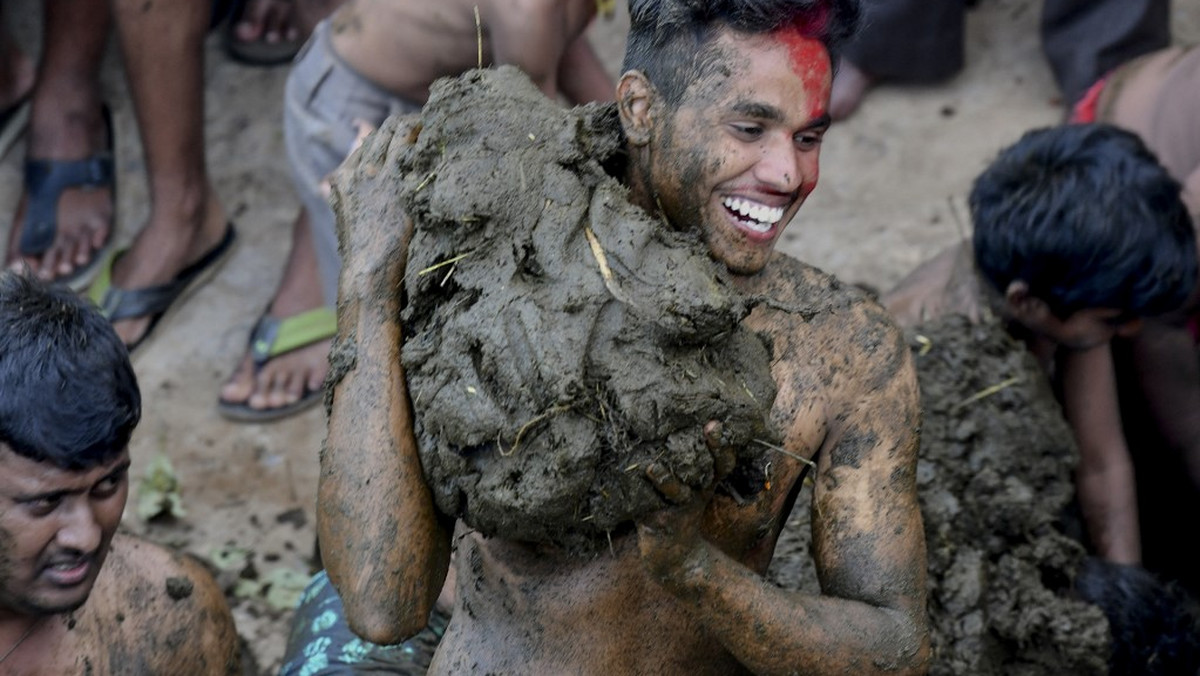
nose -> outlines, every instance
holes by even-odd
[[[58,545],[63,548],[86,554],[94,553],[99,547],[102,539],[102,529],[90,502],[86,500],[74,501],[73,506],[64,513],[62,522],[56,538]]]
[[[755,168],[755,178],[761,183],[781,193],[791,193],[796,191],[803,182],[804,163],[799,152],[788,135],[774,135],[764,141],[761,150],[761,156]]]

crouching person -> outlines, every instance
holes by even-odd
[[[240,674],[238,644],[232,617],[218,586],[199,563],[142,540],[116,533],[128,495],[129,439],[141,416],[140,393],[125,347],[99,312],[66,290],[53,289],[12,273],[0,274],[0,674],[200,674]]]

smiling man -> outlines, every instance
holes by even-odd
[[[130,458],[126,445],[140,417],[141,399],[125,347],[100,313],[67,291],[53,290],[11,272],[0,274],[0,674],[240,674],[237,640],[232,620],[220,590],[201,565],[149,543],[116,533],[128,495]]]
[[[612,549],[592,558],[573,557],[550,546],[502,540],[466,530],[456,540],[456,607],[430,673],[730,673],[922,674],[930,657],[925,610],[925,549],[914,481],[919,413],[914,369],[900,334],[881,308],[822,272],[772,251],[778,238],[817,183],[819,152],[828,121],[831,51],[857,21],[857,3],[842,0],[633,0],[625,71],[616,90],[627,160],[621,173],[634,203],[664,219],[664,227],[696,230],[746,294],[763,299],[744,324],[773,340],[772,375],[779,389],[771,416],[784,437],[764,491],[747,500],[682,487],[670,474],[647,473],[674,506],[612,536]],[[317,525],[327,568],[343,599],[351,627],[374,642],[394,643],[422,628],[448,570],[452,525],[433,505],[412,436],[410,403],[399,356],[401,294],[378,294],[399,287],[407,232],[389,216],[395,191],[381,170],[411,143],[412,129],[394,121],[372,136],[343,168],[335,189],[364,216],[345,223],[338,349],[356,351],[350,369],[334,386],[328,441],[323,456]],[[813,481],[812,525],[821,594],[784,592],[763,577],[806,476]],[[702,430],[716,455],[725,454],[711,424]]]

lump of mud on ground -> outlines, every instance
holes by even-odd
[[[607,546],[604,536],[667,504],[644,475],[649,463],[663,462],[681,482],[697,490],[712,484],[713,457],[701,438],[708,420],[723,421],[725,441],[739,449],[739,466],[724,488],[746,496],[762,487],[763,444],[779,442],[767,419],[775,395],[767,341],[739,325],[750,308],[696,236],[673,231],[629,203],[627,191],[604,170],[622,146],[615,107],[594,105],[568,111],[551,102],[517,69],[503,67],[437,83],[422,113],[420,134],[401,162],[400,200],[415,224],[407,263],[404,360],[423,467],[439,508],[489,536],[559,545],[583,554]]]
[[[972,325],[963,317],[948,317],[911,331],[924,411],[918,481],[928,547],[929,601],[936,658],[932,674],[1107,674],[1108,626],[1101,609],[1071,598],[1072,581],[1086,554],[1081,544],[1063,534],[1059,518],[1073,496],[1073,473],[1078,457],[1073,435],[1035,359],[998,324]]]
[[[1059,517],[1072,497],[1077,451],[1072,433],[1036,361],[997,324],[973,326],[963,317],[951,316],[907,332],[919,378],[923,416],[917,477],[928,552],[928,596],[933,658],[930,673],[935,676],[1059,676],[1063,674],[1107,674],[1108,622],[1099,608],[1073,599],[1072,583],[1086,556],[1082,545],[1065,535]],[[779,544],[769,576],[785,587],[816,591],[807,515],[799,515],[789,524]]]

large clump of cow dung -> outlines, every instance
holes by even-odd
[[[606,537],[667,504],[645,474],[650,463],[662,463],[683,484],[701,490],[714,482],[714,462],[701,431],[709,419],[723,422],[724,442],[739,449],[738,467],[718,488],[747,497],[761,488],[766,445],[778,443],[769,418],[775,394],[768,341],[739,324],[751,308],[695,234],[672,228],[629,203],[628,191],[604,169],[621,162],[621,138],[615,107],[594,105],[567,111],[545,98],[519,70],[501,67],[438,82],[422,112],[420,133],[401,161],[400,200],[415,223],[406,274],[405,343],[402,354],[415,414],[415,429],[424,471],[439,509],[487,535],[557,545],[582,554],[606,547]]]

